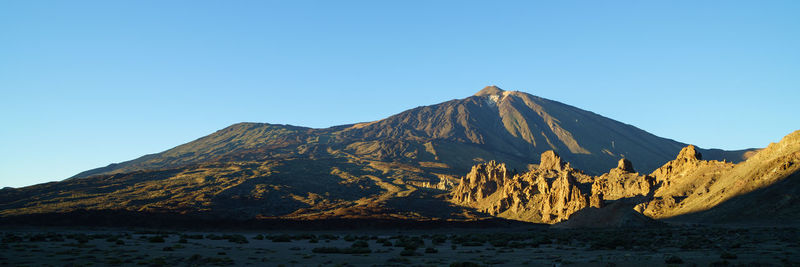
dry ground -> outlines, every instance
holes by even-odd
[[[673,227],[652,229],[579,230],[556,230],[540,228],[505,229],[448,229],[424,230],[308,231],[217,232],[180,231],[130,231],[115,229],[102,230],[47,228],[29,229],[21,228],[0,230],[0,266],[62,266],[66,265],[89,266],[225,266],[230,265],[283,266],[445,266],[459,264],[514,266],[522,265],[545,266],[746,266],[760,265],[771,266],[800,265],[800,230],[796,228],[733,228]]]

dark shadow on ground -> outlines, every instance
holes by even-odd
[[[369,218],[345,219],[296,220],[286,219],[257,219],[237,220],[200,214],[153,213],[112,210],[80,210],[64,213],[56,213],[34,214],[4,217],[0,218],[0,226],[7,227],[112,227],[133,228],[137,227],[146,228],[213,230],[343,230],[366,229],[409,229],[470,228],[487,228],[540,227],[544,230],[548,225],[529,223],[518,221],[495,218],[467,221],[435,220],[374,219]]]
[[[694,223],[756,225],[800,225],[800,172],[791,175],[780,181],[769,186],[734,197],[708,210],[668,218],[663,220],[670,222],[687,223]]]

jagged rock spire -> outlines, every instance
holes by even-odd
[[[695,149],[697,148],[693,145],[688,145],[688,146],[682,149],[678,155],[677,159],[686,159],[691,161],[694,160],[702,160],[702,154]]]
[[[623,158],[619,160],[618,163],[617,169],[622,170],[622,171],[632,173],[636,172],[631,161],[627,159]]]
[[[541,154],[540,163],[537,169],[546,170],[562,170],[565,165],[564,161],[562,159],[554,150],[549,150]]]

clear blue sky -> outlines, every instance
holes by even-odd
[[[705,147],[736,149],[765,146],[800,127],[800,1],[405,1],[21,1],[0,1],[0,186],[21,186],[64,179],[79,172],[171,148],[237,122],[266,122],[318,127],[377,120],[410,108],[468,96],[493,83],[507,90],[517,90],[570,104],[641,128],[654,134]]]

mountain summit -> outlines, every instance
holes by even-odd
[[[474,96],[484,96],[497,95],[501,94],[505,91],[494,85],[490,85],[492,86],[487,86],[485,87],[481,90],[477,92]]]

